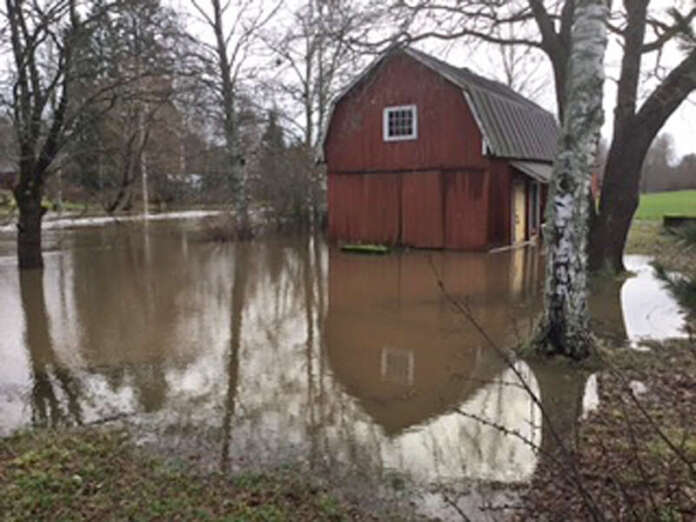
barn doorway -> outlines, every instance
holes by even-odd
[[[401,210],[401,243],[419,248],[442,248],[444,244],[444,218],[443,183],[442,174],[436,171],[406,173],[402,175]]]
[[[526,237],[525,237],[527,221],[525,183],[521,180],[517,179],[513,181],[512,188],[512,243],[519,243],[525,241]]]

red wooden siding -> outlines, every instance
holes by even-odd
[[[482,249],[511,244],[512,182],[519,175],[528,187],[529,179],[515,170],[506,159],[489,158],[482,154],[482,136],[460,88],[405,54],[396,54],[387,58],[341,99],[334,109],[324,147],[328,171],[329,239],[336,241],[400,244],[424,248]],[[387,106],[415,105],[417,109],[417,139],[385,142],[383,138],[383,111]],[[529,193],[527,189],[527,236],[529,236]],[[545,205],[546,187],[542,187],[542,212]]]
[[[486,172],[449,172],[444,174],[445,184],[445,202],[446,212],[445,219],[446,227],[445,247],[453,249],[477,249],[485,247],[488,242],[488,229],[489,177]]]
[[[385,244],[393,244],[398,242],[400,222],[399,203],[400,198],[399,181],[396,175],[377,174],[373,175],[336,175],[330,174],[328,178],[329,238],[333,240],[358,241]]]
[[[408,245],[421,248],[482,249],[488,245],[488,231],[489,177],[486,172],[444,172],[432,171],[421,173],[362,174],[329,174],[329,239],[334,240]]]
[[[402,192],[401,196],[402,214],[402,230],[401,243],[419,248],[442,248],[444,244],[444,211],[442,174],[436,172],[414,173],[402,174]]]
[[[512,170],[510,166],[503,160],[492,160],[490,168],[490,187],[489,198],[491,203],[488,208],[489,230],[489,243],[492,245],[506,245],[511,243],[511,192]]]
[[[421,64],[404,55],[395,55],[383,61],[380,66],[342,99],[335,108],[327,137],[325,151],[329,172],[408,171],[470,167],[486,168],[487,161],[482,155],[482,137],[463,95],[461,89]],[[417,105],[418,138],[414,140],[387,142],[383,140],[383,109],[388,106],[409,104]]]

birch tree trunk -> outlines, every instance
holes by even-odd
[[[145,221],[149,218],[149,198],[148,181],[147,158],[147,154],[145,150],[146,143],[145,128],[145,121],[144,114],[147,109],[147,105],[145,102],[144,107],[138,107],[138,124],[139,158],[138,158],[140,170],[141,178],[142,204],[142,216]]]
[[[547,226],[545,237],[547,252],[543,315],[538,326],[534,342],[538,351],[549,355],[560,354],[576,359],[582,359],[588,355],[591,347],[587,298],[587,272],[588,268],[587,241],[590,208],[588,198],[594,151],[598,143],[600,130],[603,122],[602,91],[604,76],[603,61],[607,44],[606,27],[608,8],[604,0],[581,0],[576,3],[575,20],[572,30],[572,46],[566,83],[566,110],[554,165],[546,216]]]

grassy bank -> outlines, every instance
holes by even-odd
[[[679,191],[644,194],[640,196],[640,204],[635,216],[636,220],[661,220],[664,214],[679,214],[696,216],[696,190],[685,190]]]
[[[62,204],[62,211],[68,213],[78,213],[85,212],[96,213],[94,212],[104,213],[103,209],[92,204],[86,204],[81,202],[63,201]],[[17,206],[11,191],[7,190],[0,190],[0,216],[11,213],[16,210]],[[44,206],[49,209],[54,210],[54,202],[48,199],[44,198],[43,203]]]
[[[524,509],[518,520],[592,520],[678,522],[693,520],[696,515],[696,348],[695,342],[682,340],[655,344],[650,352],[611,349],[603,354],[604,369],[598,377],[599,407],[578,424],[575,440],[566,442],[572,449],[568,455],[557,454],[554,458],[542,461],[525,496]]]
[[[27,433],[0,441],[0,521],[65,520],[233,520],[237,521],[330,520],[378,520],[341,500],[309,477],[291,469],[279,470],[267,475],[244,475],[229,477],[219,474],[197,474],[179,461],[169,462],[146,455],[133,446],[124,430],[82,429],[65,432],[41,431]]]
[[[656,273],[687,313],[686,319],[689,324],[688,328],[692,331],[696,331],[696,229],[692,225],[671,231],[663,229],[659,221],[634,221],[628,239],[626,251],[630,254],[642,254],[651,256]]]
[[[574,440],[565,441],[571,453],[543,459],[525,496],[524,508],[518,520],[590,520],[678,522],[696,519],[696,337],[694,326],[686,338],[648,343],[649,351],[641,352],[623,347],[604,346],[600,348],[598,357],[602,370],[597,374],[599,402],[598,408],[578,423]],[[678,271],[689,278],[696,276],[696,245],[673,233],[663,231],[658,221],[635,221],[630,232],[627,253],[649,255],[669,272]],[[693,321],[696,310],[687,310],[687,321]]]
[[[629,232],[626,248],[626,254],[638,254],[650,256],[660,265],[671,271],[676,271],[688,276],[696,276],[696,244],[664,229],[659,221],[643,221],[635,220]]]

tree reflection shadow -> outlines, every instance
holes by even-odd
[[[61,365],[56,356],[52,342],[43,281],[44,272],[39,270],[24,270],[19,273],[21,301],[25,317],[25,342],[28,350],[33,380],[31,395],[32,421],[33,426],[54,427],[60,425],[83,424],[83,412],[79,401],[81,393],[81,384],[67,367]]]
[[[239,379],[239,357],[243,323],[243,314],[246,296],[248,267],[249,261],[249,251],[250,245],[245,242],[239,242],[235,244],[234,271],[231,294],[230,343],[227,364],[227,376],[228,380],[223,421],[223,440],[220,469],[225,472],[229,462],[232,426],[233,419],[235,415],[236,407],[237,390]]]

